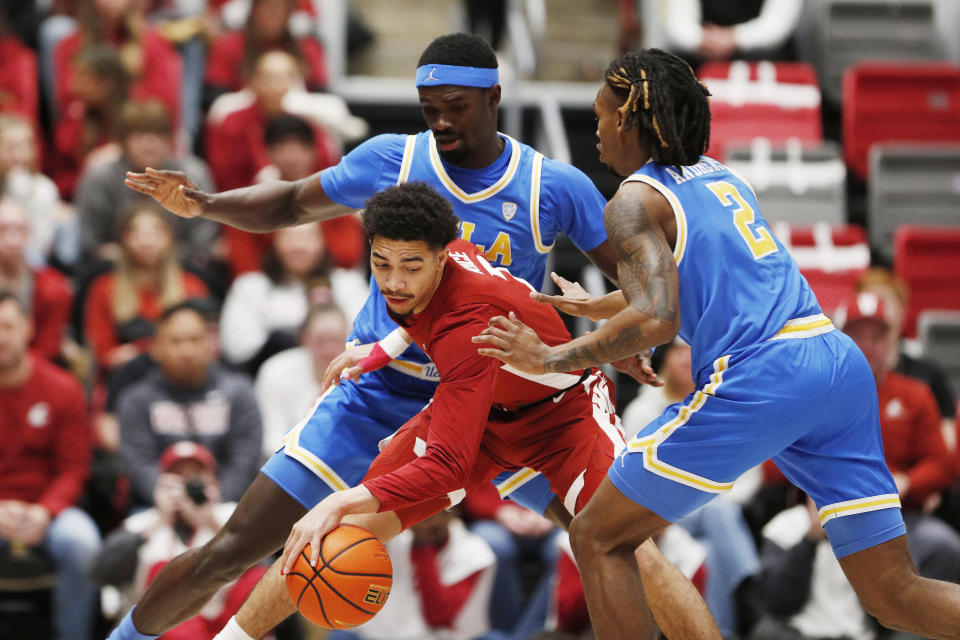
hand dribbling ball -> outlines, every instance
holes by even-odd
[[[386,601],[392,585],[392,565],[386,548],[373,534],[359,526],[342,524],[325,535],[321,541],[317,567],[310,566],[311,545],[307,545],[300,554],[292,570],[285,576],[288,594],[302,615],[316,625],[330,629],[348,629],[366,622],[380,610]]]

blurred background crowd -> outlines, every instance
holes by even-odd
[[[310,412],[326,365],[342,350],[368,290],[366,242],[356,215],[258,236],[202,219],[179,219],[123,185],[124,173],[152,168],[182,170],[204,191],[226,190],[266,180],[297,180],[334,164],[349,149],[377,132],[415,132],[423,128],[412,80],[418,54],[435,35],[469,29],[489,39],[502,62],[502,130],[584,170],[608,197],[618,184],[596,160],[591,104],[607,61],[618,52],[658,45],[686,58],[710,90],[713,117],[710,153],[750,179],[776,236],[789,248],[827,312],[862,348],[876,376],[886,457],[901,494],[911,550],[922,575],[960,582],[960,465],[956,399],[960,386],[960,3],[944,0],[428,0],[416,3],[333,0],[3,0],[0,10],[0,638],[100,638],[171,557],[212,537],[285,431]],[[359,630],[332,635],[372,640],[590,638],[589,619],[569,543],[548,521],[500,498],[492,486],[393,540],[394,590],[383,612]],[[700,589],[727,639],[893,639],[864,614],[834,559],[812,504],[769,463],[743,476],[734,490],[671,527],[657,543]],[[686,344],[659,347],[653,357],[666,386],[641,389],[621,376],[616,398],[628,436],[694,390]],[[265,569],[256,566],[165,639],[210,638],[230,618]],[[551,259],[556,270],[598,294],[607,285],[572,246],[560,244]],[[279,639],[322,637],[295,618],[275,632]]]

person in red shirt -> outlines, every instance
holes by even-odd
[[[73,290],[66,278],[56,270],[46,266],[34,268],[29,265],[26,252],[29,243],[30,231],[27,213],[16,201],[6,198],[0,200],[0,290],[15,292],[24,308],[28,310],[32,326],[32,335],[29,347],[35,354],[48,361],[59,357],[73,301]]]
[[[0,112],[15,113],[28,119],[34,129],[38,131],[38,101],[37,60],[36,55],[13,34],[7,31],[3,24],[4,17],[0,14],[0,60],[4,61],[0,68]]]
[[[103,46],[115,50],[120,57],[127,74],[131,77],[130,97],[137,100],[158,99],[164,103],[173,119],[175,130],[179,124],[183,65],[179,53],[146,21],[147,4],[132,0],[79,0],[77,10],[77,31],[64,38],[57,44],[54,52],[55,92],[59,115],[68,114],[79,97],[73,62],[81,51],[92,46]]]
[[[109,154],[113,131],[121,106],[128,96],[130,78],[117,52],[105,46],[95,46],[84,49],[72,58],[74,97],[57,119],[54,129],[53,150],[48,159],[48,170],[63,198],[72,198],[81,172],[99,156],[104,157]]]
[[[886,460],[898,489],[907,530],[907,541],[921,576],[960,583],[960,534],[931,513],[939,503],[939,492],[948,487],[952,478],[951,457],[941,434],[939,410],[931,390],[925,383],[893,371],[899,347],[898,338],[886,299],[867,291],[856,296],[840,315],[845,317],[843,329],[857,344],[867,358],[877,382],[883,446]]]
[[[247,186],[253,182],[258,171],[271,163],[264,134],[267,121],[273,116],[284,112],[284,96],[302,86],[302,74],[294,58],[283,51],[272,51],[259,56],[247,83],[247,91],[223,96],[211,109],[207,119],[206,154],[218,189],[225,190]],[[323,168],[334,164],[338,154],[328,134],[316,127],[315,132],[317,153],[316,168]]]
[[[289,26],[290,18],[297,7],[295,0],[253,0],[243,30],[224,34],[214,41],[210,50],[205,76],[206,94],[205,104],[209,105],[221,93],[240,90],[243,86],[243,78],[249,75],[258,57],[267,51],[282,50],[296,58],[305,75],[307,88],[314,91],[326,88],[327,82],[326,61],[321,43],[314,37],[298,38],[292,34]]]
[[[471,339],[492,315],[516,312],[540,328],[551,342],[560,342],[568,335],[558,314],[529,300],[530,286],[479,258],[473,244],[456,239],[458,222],[446,200],[424,184],[410,183],[385,190],[367,201],[363,223],[371,244],[371,266],[392,318],[432,357],[442,379],[431,404],[396,433],[372,465],[362,486],[331,496],[295,525],[284,554],[291,561],[310,537],[301,539],[306,532],[319,536],[325,533],[324,525],[349,513],[390,512],[377,519],[378,530],[399,531],[450,505],[505,470],[530,466],[542,471],[571,514],[582,507],[624,441],[608,392],[606,377],[592,371],[576,371],[551,378],[519,376],[478,355]]]
[[[100,538],[96,526],[87,514],[74,506],[82,492],[89,469],[90,449],[85,401],[81,385],[67,373],[28,352],[30,322],[25,310],[15,295],[0,290],[0,555],[40,546],[50,555],[58,574],[53,596],[55,639],[90,639],[97,591],[85,573],[100,547]]]
[[[548,344],[562,343],[569,334],[556,311],[531,300],[532,286],[490,265],[471,243],[457,239],[457,219],[447,201],[425,184],[412,182],[388,188],[367,201],[362,222],[371,244],[371,268],[391,316],[432,359],[442,379],[430,404],[393,435],[371,466],[361,485],[335,493],[320,502],[293,526],[280,561],[286,573],[309,542],[312,546],[310,562],[317,563],[320,538],[347,516],[384,540],[456,502],[505,470],[528,467],[541,471],[571,516],[584,507],[625,442],[604,375],[589,369],[542,376],[524,374],[479,355],[473,339],[494,315],[517,316],[536,328]],[[719,633],[691,617],[688,637],[719,637]],[[365,359],[359,366],[365,370],[375,364]]]
[[[295,181],[305,178],[329,166],[329,157],[318,149],[318,134],[316,128],[299,116],[282,112],[266,120],[263,132],[268,164],[260,169],[253,180],[258,183],[273,180]],[[356,268],[366,259],[367,243],[357,216],[351,215],[325,220],[320,223],[325,237],[336,240],[328,243],[327,250],[334,265],[341,268]],[[251,233],[225,224],[222,230],[227,241],[228,254],[231,270],[235,276],[262,268],[264,259],[273,243],[273,233]]]
[[[97,362],[103,370],[113,370],[147,350],[156,323],[164,309],[189,298],[205,298],[208,294],[208,288],[199,278],[183,270],[177,262],[174,231],[170,220],[151,203],[141,203],[121,220],[119,232],[120,249],[115,268],[93,280],[87,293],[84,317],[85,331]]]

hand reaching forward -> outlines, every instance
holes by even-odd
[[[158,170],[147,167],[144,173],[127,172],[124,184],[134,190],[151,197],[164,207],[176,215],[186,218],[192,218],[202,215],[210,197],[200,190],[182,171]]]
[[[362,345],[350,346],[331,361],[324,372],[322,380],[322,387],[324,391],[332,385],[338,385],[342,379],[354,379],[363,373],[363,368],[357,364],[371,353],[374,343]]]
[[[652,364],[649,350],[646,350],[640,354],[632,356],[616,361],[610,363],[615,369],[628,375],[641,384],[646,384],[656,387],[660,387],[664,386],[664,382],[654,371]]]
[[[586,292],[578,282],[571,282],[554,272],[550,272],[551,278],[561,291],[561,295],[550,295],[534,291],[530,295],[531,299],[543,303],[551,304],[568,315],[589,317],[592,303],[595,302],[595,297]]]
[[[286,574],[292,571],[295,563],[301,552],[307,544],[311,545],[309,562],[311,566],[316,566],[319,559],[320,545],[322,537],[330,531],[337,527],[345,514],[337,503],[336,494],[332,494],[316,505],[293,526],[285,544],[281,560],[281,573]]]
[[[281,574],[290,573],[301,552],[307,544],[311,545],[310,564],[315,567],[319,558],[321,539],[330,531],[337,527],[344,516],[353,513],[376,513],[381,503],[362,484],[346,490],[333,493],[318,503],[293,526],[285,544],[281,560]]]
[[[545,372],[545,361],[549,348],[533,330],[519,320],[512,310],[508,317],[496,316],[490,319],[488,325],[479,335],[472,338],[473,343],[489,345],[478,349],[480,355],[494,357],[521,371],[538,374]]]

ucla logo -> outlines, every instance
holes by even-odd
[[[502,205],[502,213],[506,221],[509,221],[513,218],[517,211],[517,204],[513,202],[504,202]]]

